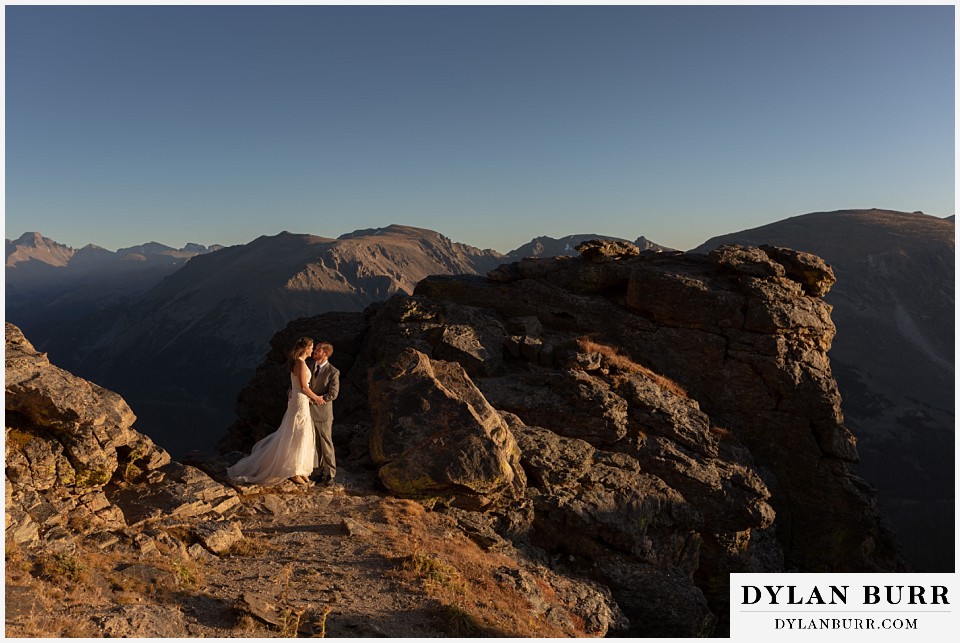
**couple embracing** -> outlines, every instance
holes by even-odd
[[[332,438],[333,402],[339,393],[339,371],[327,360],[333,352],[333,346],[326,342],[315,343],[311,338],[300,338],[288,355],[287,366],[291,387],[286,411],[278,429],[255,444],[249,455],[227,469],[227,475],[238,483],[268,486],[277,484],[288,478],[299,484],[308,486],[312,484],[309,478],[315,468],[320,467],[321,483],[327,485],[332,484],[336,474],[336,462]]]

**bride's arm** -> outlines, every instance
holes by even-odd
[[[306,364],[303,360],[298,360],[297,367],[297,376],[302,392],[306,395],[313,401],[319,403],[323,403],[323,399],[316,395],[309,387],[309,370]]]

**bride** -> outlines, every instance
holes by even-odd
[[[310,371],[304,359],[312,353],[314,342],[309,338],[300,338],[289,354],[287,363],[291,386],[286,412],[278,429],[255,444],[252,449],[251,454],[227,469],[228,476],[236,482],[266,486],[275,485],[288,478],[299,484],[310,486],[308,476],[312,473],[316,460],[315,433],[309,409],[310,401],[322,403],[322,399],[309,389]]]

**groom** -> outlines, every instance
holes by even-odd
[[[321,484],[332,485],[336,474],[336,461],[332,439],[333,401],[337,398],[339,390],[339,370],[327,361],[333,352],[333,346],[326,342],[316,342],[313,354],[312,375],[310,382],[310,389],[323,399],[322,403],[312,402],[310,406],[311,417],[313,421],[319,453],[319,465],[321,469]]]

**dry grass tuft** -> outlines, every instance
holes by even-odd
[[[169,562],[169,567],[172,572],[177,588],[196,589],[203,583],[203,574],[195,560],[187,559],[182,559],[180,560],[174,560]]]
[[[235,627],[240,633],[248,633],[258,629],[257,623],[251,615],[245,613],[241,613],[237,621]]]
[[[18,577],[20,573],[30,571],[32,566],[30,562],[27,558],[24,549],[10,538],[5,541],[5,570],[8,577],[13,573]]]
[[[408,579],[415,579],[421,581],[425,586],[441,588],[450,593],[463,596],[466,592],[466,586],[460,573],[455,567],[441,561],[433,556],[417,552],[402,560],[401,568]]]
[[[475,617],[458,605],[445,605],[442,611],[442,619],[447,630],[453,637],[461,638],[474,637],[486,629],[482,627]]]
[[[326,627],[327,619],[332,609],[329,605],[325,605],[319,614],[316,614],[314,618],[314,624],[317,630],[318,630],[317,637],[322,638],[326,638]]]
[[[229,557],[258,557],[277,548],[271,543],[263,538],[246,537],[232,545],[221,555]]]
[[[636,363],[628,357],[623,355],[614,347],[596,342],[585,337],[577,339],[577,344],[580,350],[589,353],[597,353],[601,355],[602,363],[613,370],[625,373],[633,373],[640,374],[651,380],[662,388],[678,396],[686,398],[688,394],[686,390],[674,381],[653,371],[646,367]]]
[[[289,608],[283,608],[280,613],[280,618],[281,622],[279,628],[279,635],[286,638],[297,637],[305,609],[296,610]]]
[[[721,440],[725,440],[732,439],[733,435],[731,430],[723,427],[711,425],[708,429],[714,434]]]
[[[88,578],[86,565],[73,554],[61,553],[43,553],[34,560],[33,571],[34,575],[42,579],[56,583],[67,581],[74,583],[82,583]]]
[[[538,583],[538,608],[534,607],[530,596],[510,582],[503,582],[503,569],[517,569],[516,562],[499,553],[483,550],[473,541],[452,529],[451,517],[425,510],[419,503],[391,500],[381,503],[381,510],[386,524],[379,535],[379,546],[384,556],[395,561],[397,567],[389,574],[414,591],[422,592],[439,603],[438,625],[453,637],[493,636],[570,638],[588,635],[583,629],[564,628],[543,618],[529,618],[530,614],[543,608],[543,602],[549,603],[548,611],[566,612],[570,610],[547,585]]]
[[[30,552],[8,542],[6,548],[6,583],[8,599],[12,594],[20,604],[7,603],[6,633],[7,637],[51,638],[78,637],[85,638],[102,636],[96,624],[85,618],[63,619],[63,609],[78,605],[101,605],[105,603],[104,592],[110,593],[99,574],[99,558],[81,550],[75,553]]]

